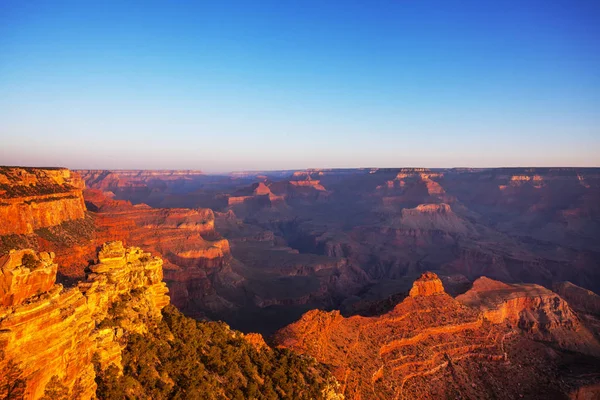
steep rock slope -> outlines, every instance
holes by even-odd
[[[555,293],[539,285],[525,284],[507,284],[484,277],[476,280],[470,290],[456,298],[459,302],[482,311],[484,317],[494,323],[500,324],[508,321],[511,325],[519,327],[522,332],[534,339],[546,341],[554,343],[565,349],[600,356],[600,345],[589,330],[585,328],[578,317],[565,300]]]
[[[84,184],[80,177],[67,169],[46,169],[11,167],[0,167],[0,235],[11,234],[31,234],[35,229],[58,225],[64,222],[84,218],[85,208],[82,195]]]
[[[14,250],[0,258],[0,306],[9,306],[18,305],[28,298],[36,294],[46,292],[52,288],[56,280],[57,264],[53,263],[54,254],[43,252],[38,255],[32,250],[27,249],[25,250]]]
[[[560,295],[563,298],[575,309],[582,312],[600,317],[600,296],[591,291],[573,284],[570,282],[558,282],[553,285],[553,291]]]
[[[20,279],[0,287],[0,296],[7,305],[0,307],[0,398],[19,399],[104,399],[143,398],[147,399],[200,398],[262,398],[342,400],[337,382],[323,366],[314,360],[298,356],[292,352],[269,348],[259,334],[244,334],[232,330],[224,323],[196,321],[186,317],[169,304],[166,285],[162,281],[162,260],[134,247],[124,248],[121,242],[110,242],[103,245],[98,255],[99,262],[90,266],[86,280],[67,290],[60,285],[46,286],[54,281],[56,269],[52,254],[24,250],[10,252],[0,265],[1,274],[18,272],[18,276],[30,275],[31,279]],[[50,274],[52,279],[36,285],[40,274]]]
[[[96,190],[85,190],[84,195],[89,208],[96,211],[92,213],[98,236],[104,240],[123,240],[129,243],[162,255],[164,261],[165,279],[170,289],[173,303],[184,312],[199,316],[208,311],[222,311],[230,307],[229,302],[217,293],[221,288],[219,284],[226,282],[225,287],[233,287],[241,281],[241,277],[232,272],[229,265],[230,255],[229,242],[215,231],[215,216],[211,209],[156,209],[143,204],[133,205],[127,201],[110,199],[106,194]]]
[[[32,293],[32,286],[24,282],[0,288],[1,296],[11,300],[0,309],[0,372],[1,386],[4,391],[0,396],[12,394],[14,398],[41,398],[51,380],[56,381],[76,398],[87,399],[94,397],[96,388],[94,367],[91,360],[96,357],[102,369],[112,365],[121,368],[121,345],[118,338],[127,332],[145,332],[151,324],[161,318],[160,309],[169,303],[166,286],[162,281],[162,260],[142,251],[138,248],[124,248],[120,241],[104,244],[99,254],[99,263],[91,267],[87,279],[76,287],[66,289],[62,285],[40,286],[36,293]],[[0,268],[3,274],[20,268],[22,276],[28,272],[32,279],[41,273],[46,273],[55,279],[56,267],[51,254],[22,251],[11,253],[8,259]],[[117,312],[121,317],[118,323],[112,325],[102,322]],[[27,255],[32,256],[36,266],[17,265],[27,261]]]
[[[433,273],[427,273],[416,281],[410,295],[389,312],[377,317],[343,317],[338,311],[328,312],[314,310],[307,313],[297,322],[279,331],[274,340],[280,346],[310,355],[330,366],[341,384],[347,399],[480,398],[512,399],[517,398],[566,398],[576,384],[552,379],[558,373],[560,356],[554,349],[550,352],[542,345],[521,334],[519,328],[508,321],[496,324],[476,308],[467,306],[449,296],[442,290],[442,283]],[[595,340],[584,335],[582,339]]]

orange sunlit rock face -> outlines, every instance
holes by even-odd
[[[69,221],[83,218],[85,213],[85,206],[82,199],[83,182],[78,174],[72,172],[67,169],[41,169],[10,167],[0,167],[0,235],[9,234],[31,234],[35,229],[58,225],[65,221]]]
[[[412,297],[419,296],[428,296],[445,293],[443,285],[441,281],[435,273],[427,272],[422,274],[420,278],[415,281],[408,295]]]
[[[124,248],[121,242],[111,242],[103,245],[98,255],[99,262],[91,267],[86,279],[75,287],[65,289],[61,284],[40,286],[35,293],[21,292],[18,298],[12,296],[12,304],[0,306],[0,350],[4,356],[0,360],[0,371],[11,372],[0,377],[0,383],[7,384],[6,380],[19,378],[25,381],[24,398],[38,399],[43,396],[46,386],[54,375],[78,400],[95,398],[96,385],[92,357],[96,354],[103,369],[112,364],[121,369],[121,351],[123,346],[118,339],[125,332],[145,332],[148,328],[146,323],[160,319],[160,310],[169,303],[166,286],[162,280],[162,260],[152,256],[138,248]],[[35,281],[39,270],[50,275],[49,282],[56,280],[56,265],[51,254],[23,250],[24,254],[33,254],[40,263],[37,269],[22,270],[23,282]],[[110,307],[125,298],[129,299],[122,307],[124,311],[118,327],[102,327],[102,321],[108,316]],[[16,253],[12,253],[12,262],[18,264]],[[12,287],[18,291],[22,285]]]
[[[56,280],[56,276],[58,265],[53,262],[54,254],[44,252],[37,254],[32,250],[13,250],[8,254],[0,257],[0,306],[15,306],[20,304],[25,300],[33,295],[46,292],[53,286]]]
[[[478,305],[468,306],[446,294],[438,277],[432,273],[424,273],[413,285],[409,296],[388,313],[373,317],[344,317],[337,311],[328,312],[316,310],[309,311],[297,322],[279,331],[275,336],[275,342],[281,347],[289,348],[311,356],[330,366],[341,384],[347,399],[382,398],[445,398],[455,392],[466,398],[490,398],[509,399],[523,397],[541,398],[551,395],[558,387],[548,383],[537,374],[547,366],[546,351],[525,336],[534,324],[542,325],[555,338],[568,338],[574,341],[554,341],[567,350],[577,340],[585,342],[587,347],[581,346],[577,349],[593,354],[599,347],[598,340],[581,326],[566,304],[559,306],[563,313],[559,324],[547,323],[540,309],[539,291],[509,286],[502,289],[504,298],[527,299],[514,305],[516,313],[529,322],[525,327],[511,317],[509,311],[504,319],[480,309]],[[480,293],[482,299],[486,294],[479,283],[465,298],[472,298],[474,293]],[[504,307],[494,294],[492,302],[498,310]]]
[[[84,185],[78,175],[63,169],[39,169],[5,168],[0,171],[5,196],[20,196],[26,194],[51,192],[75,198],[68,200],[78,204],[78,219],[66,219],[58,210],[48,214],[54,218],[51,225],[42,230],[24,230],[12,220],[23,221],[23,226],[39,227],[36,214],[23,209],[5,209],[11,216],[2,220],[0,238],[3,242],[3,249],[30,247],[55,253],[61,279],[71,282],[84,278],[84,270],[91,261],[96,260],[97,247],[106,241],[121,240],[130,245],[142,246],[153,253],[162,255],[165,261],[166,279],[173,290],[174,303],[182,308],[199,296],[204,297],[212,291],[212,275],[225,267],[230,255],[229,242],[215,231],[215,219],[212,210],[205,208],[185,209],[181,208],[159,209],[149,207],[143,204],[133,205],[129,201],[115,200],[114,193],[93,189],[82,191]],[[188,181],[190,177],[189,171],[152,172],[120,171],[116,174],[97,173],[93,171],[84,171],[85,176],[91,183],[96,179],[108,180],[111,185],[134,187],[138,184],[155,183],[161,179],[166,179],[177,184]],[[223,301],[217,299],[212,307],[220,308],[229,306]],[[32,202],[32,206],[38,213],[44,208]],[[59,208],[68,203],[55,203],[52,207]],[[37,290],[38,283],[34,283],[30,290]],[[240,279],[234,276],[229,282],[235,282]],[[227,270],[224,275],[235,275]],[[22,202],[23,197],[14,197]],[[194,177],[203,175],[191,173]],[[52,202],[43,202],[49,206]],[[86,205],[90,212],[85,212]]]
[[[196,296],[204,296],[212,290],[211,274],[223,268],[230,257],[229,242],[216,232],[214,213],[209,209],[157,209],[142,205],[133,205],[126,201],[111,199],[98,190],[85,190],[85,197],[87,204],[96,211],[93,213],[98,239],[103,240],[122,240],[129,244],[140,246],[156,254],[161,254],[165,262],[165,279],[171,289],[173,304],[184,309],[187,304],[194,301]]]
[[[556,293],[539,285],[527,284],[508,284],[485,277],[481,277],[474,282],[471,290],[455,298],[461,303],[481,310],[485,318],[494,323],[499,324],[506,322],[519,327],[524,333],[533,338],[555,343],[566,349],[583,353],[600,356],[600,345],[594,338],[593,334],[585,327],[566,301]]]

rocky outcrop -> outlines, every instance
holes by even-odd
[[[550,341],[565,349],[600,356],[600,344],[584,326],[566,301],[555,293],[539,285],[527,284],[507,284],[484,277],[481,277],[474,282],[472,288],[464,294],[457,297],[457,300],[466,305],[480,309],[486,319],[497,324],[508,322],[519,329],[532,338],[538,340]]]
[[[600,296],[591,291],[573,284],[570,282],[560,282],[553,285],[553,291],[560,295],[563,298],[568,301],[569,305],[579,311],[597,316],[600,316]]]
[[[308,312],[297,322],[279,331],[275,336],[275,342],[279,345],[314,357],[319,361],[328,364],[341,385],[347,399],[373,398],[374,393],[380,398],[437,398],[438,393],[451,392],[452,388],[444,378],[448,365],[460,361],[468,368],[470,358],[491,368],[503,365],[505,355],[502,348],[502,339],[505,331],[496,327],[483,327],[483,321],[475,310],[465,307],[440,290],[441,283],[435,274],[426,273],[413,286],[413,295],[406,298],[391,311],[378,317],[355,317],[345,318],[337,311],[327,312],[315,310]],[[470,369],[476,382],[480,373]]]
[[[224,272],[231,257],[229,241],[220,236],[215,230],[215,217],[213,211],[205,208],[189,209],[172,208],[166,209],[152,208],[144,204],[133,205],[127,201],[115,200],[98,190],[86,190],[84,194],[87,204],[96,211],[91,214],[94,218],[98,236],[107,240],[122,240],[129,244],[142,247],[151,252],[161,254],[164,261],[165,280],[171,291],[173,304],[189,314],[186,308],[189,303],[205,303],[199,300],[209,293],[214,293],[213,283],[217,280],[213,277]],[[227,273],[223,279],[234,283],[238,278],[232,277],[234,273]]]
[[[0,167],[0,231],[0,235],[13,234],[30,234],[36,229],[58,225],[64,222],[83,218],[85,214],[85,207],[82,194],[84,183],[78,175],[66,169],[49,169],[6,167]]]
[[[284,196],[280,196],[273,193],[268,185],[263,182],[259,182],[248,186],[250,187],[243,188],[235,192],[230,196],[228,198],[228,206],[232,206],[244,204],[254,208],[260,208],[269,207],[273,205],[284,201]]]
[[[99,262],[91,267],[86,280],[75,287],[65,289],[62,285],[42,286],[33,294],[29,282],[35,279],[37,269],[29,270],[30,278],[18,281],[24,283],[12,285],[2,297],[12,299],[11,305],[0,307],[0,372],[1,387],[8,387],[15,382],[19,382],[20,397],[27,399],[37,399],[42,397],[49,382],[54,379],[68,390],[72,398],[83,399],[94,398],[96,386],[93,359],[102,369],[112,365],[121,368],[122,339],[130,332],[144,332],[161,317],[160,310],[169,303],[166,286],[162,281],[162,260],[134,247],[125,249],[121,242],[111,242],[104,245],[98,254]],[[55,275],[56,269],[52,254],[40,253],[35,257],[48,274]],[[16,260],[19,253],[11,253],[12,260]],[[24,293],[30,293],[29,297],[23,299]],[[27,275],[24,269],[20,275]]]
[[[307,179],[303,180],[293,180],[288,182],[293,186],[302,187],[308,187],[313,188],[320,191],[325,191],[325,188],[321,185],[320,180]]]
[[[428,296],[445,293],[444,288],[442,282],[435,273],[429,272],[425,272],[414,282],[412,287],[408,295],[412,297],[421,296]]]
[[[560,373],[562,355],[554,349],[534,341],[509,319],[489,318],[485,310],[459,302],[445,293],[438,277],[432,273],[424,273],[414,284],[410,294],[392,310],[382,316],[345,318],[337,311],[326,312],[317,310],[309,311],[297,322],[277,332],[274,339],[276,344],[313,357],[329,366],[341,385],[347,399],[384,398],[404,399],[423,398],[494,398],[503,399],[526,398],[539,399],[556,397],[558,392],[564,397],[581,385],[581,381],[566,383],[558,379],[550,381],[546,378]],[[483,299],[490,290],[505,290],[501,283],[484,279],[475,286]],[[578,328],[571,331],[579,341],[594,341],[584,331]],[[567,308],[561,307],[564,317],[568,319]]]
[[[473,231],[472,225],[454,213],[449,205],[444,203],[438,204],[421,204],[414,208],[406,208],[401,211],[400,226],[406,229],[411,229],[415,230],[428,231],[434,230],[456,234],[466,234]]]
[[[55,283],[58,265],[53,262],[54,254],[45,252],[37,254],[32,250],[14,250],[5,255],[0,258],[0,306],[5,307],[18,305],[28,298],[36,294],[44,293],[51,289]]]

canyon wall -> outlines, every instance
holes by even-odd
[[[559,295],[541,286],[532,284],[508,284],[490,279],[486,277],[481,277],[474,282],[470,290],[455,299],[460,302],[471,307],[478,308],[486,319],[496,324],[508,322],[533,339],[551,342],[565,349],[595,356],[600,356],[600,345],[592,333],[585,326],[567,302]]]
[[[166,286],[162,281],[162,260],[134,247],[124,248],[121,242],[111,242],[103,245],[98,255],[99,262],[91,267],[86,279],[75,287],[65,288],[59,284],[53,284],[57,268],[52,254],[27,251],[12,252],[0,261],[0,277],[19,276],[10,285],[0,284],[0,297],[3,301],[0,314],[0,397],[34,399],[41,398],[49,387],[58,384],[73,398],[86,399],[95,398],[96,388],[94,362],[103,370],[111,364],[121,369],[121,351],[124,345],[120,339],[129,332],[144,332],[161,317],[160,310],[169,303]]]
[[[184,312],[188,312],[187,306],[201,301],[203,309],[192,310],[199,315],[208,309],[222,310],[228,304],[216,293],[217,275],[223,277],[221,281],[231,284],[239,280],[229,269],[230,250],[228,241],[220,236],[215,230],[215,217],[213,211],[205,208],[195,209],[156,209],[143,204],[133,205],[127,201],[111,199],[99,190],[91,189],[84,192],[86,203],[93,212],[97,235],[107,240],[122,240],[130,244],[142,247],[151,252],[161,254],[164,261],[165,280],[171,291],[172,303]]]
[[[573,350],[595,355],[599,343],[581,324],[565,302],[556,300],[557,296],[532,288],[502,287],[503,299],[524,299],[519,301],[496,302],[498,295],[490,292],[498,287],[495,281],[483,279],[466,298],[476,298],[487,304],[488,297],[495,308],[480,308],[480,301],[458,301],[446,294],[441,280],[433,273],[427,272],[414,282],[410,295],[385,314],[371,317],[353,316],[345,319],[338,311],[327,312],[318,310],[309,311],[298,321],[277,332],[273,341],[279,346],[309,355],[328,365],[340,383],[346,399],[385,398],[403,399],[424,398],[494,398],[503,399],[526,398],[565,398],[583,385],[579,378],[549,381],[546,377],[558,374]],[[546,332],[537,342],[538,337],[529,334],[535,330]],[[552,340],[552,345],[546,347],[546,340]],[[569,350],[561,354],[561,349]]]
[[[80,219],[85,216],[85,207],[82,194],[84,184],[79,175],[67,169],[47,169],[8,167],[0,167],[0,235],[11,234],[30,234],[36,229],[58,225],[63,222]]]
[[[195,170],[102,170],[78,170],[77,172],[80,174],[88,187],[95,187],[103,189],[118,187],[145,187],[147,183],[154,180],[159,181],[192,180],[191,179],[204,176],[203,172]]]

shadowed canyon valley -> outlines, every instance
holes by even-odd
[[[246,172],[210,176],[199,171],[101,170],[70,170],[58,168],[0,167],[0,360],[1,398],[304,398],[349,399],[591,399],[600,398],[600,236],[600,168],[394,169],[328,169]],[[225,357],[240,368],[230,373],[215,360]],[[201,370],[194,372],[184,369],[201,359]],[[141,352],[150,370],[140,369]],[[184,376],[202,376],[202,385]],[[143,340],[154,347],[141,350]]]

